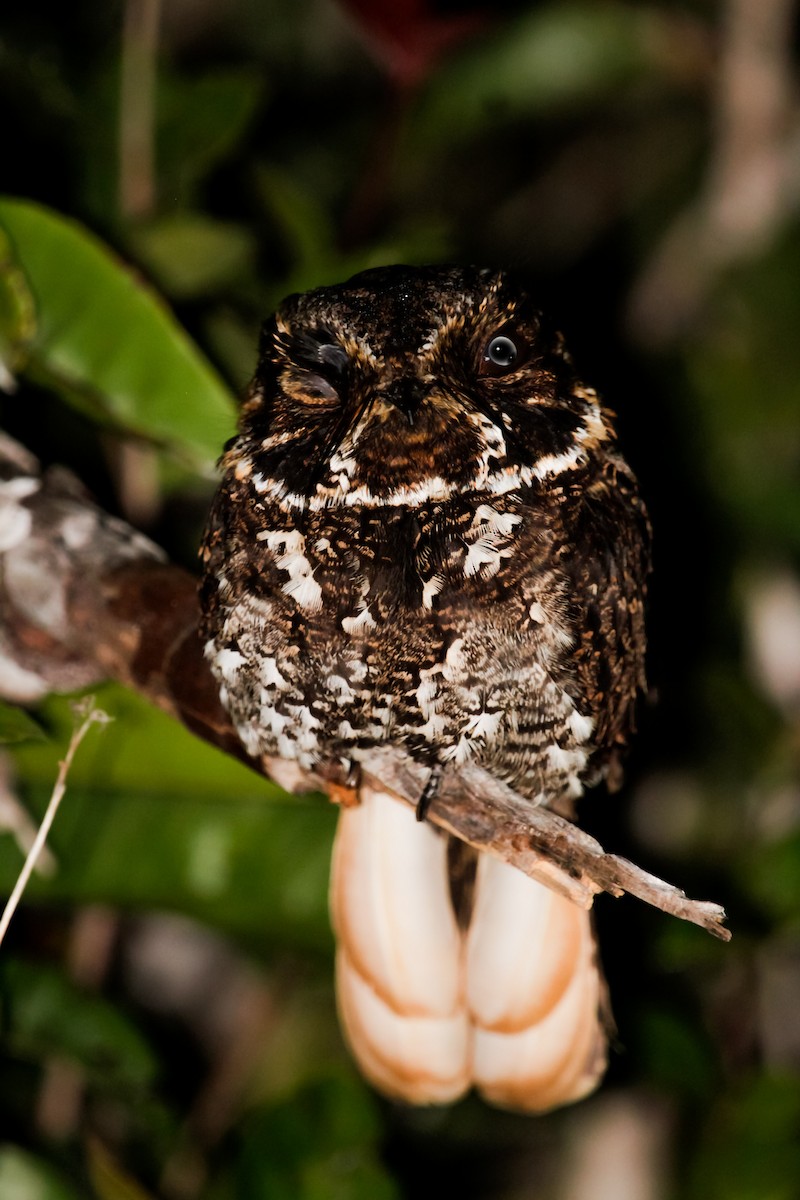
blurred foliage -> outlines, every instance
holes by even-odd
[[[54,862],[33,878],[0,960],[0,1195],[22,1200],[192,1200],[426,1197],[442,1191],[494,1200],[592,1200],[569,1182],[587,1130],[616,1096],[652,1118],[663,1151],[651,1169],[652,1197],[791,1200],[800,1185],[800,651],[797,619],[777,628],[759,599],[800,571],[800,230],[795,182],[759,211],[780,146],[775,130],[798,126],[793,108],[756,138],[761,188],[738,190],[752,168],[724,80],[742,67],[732,4],[694,0],[406,0],[230,0],[117,0],[107,5],[32,0],[0,14],[0,99],[4,114],[4,198],[0,203],[0,374],[2,425],[45,460],[69,464],[109,507],[143,523],[177,560],[191,563],[213,485],[211,465],[233,423],[232,401],[251,373],[260,321],[283,295],[386,262],[452,259],[504,264],[523,272],[562,323],[581,369],[618,412],[622,442],[641,479],[656,530],[649,675],[659,704],[645,705],[622,799],[584,805],[583,820],[609,846],[729,909],[736,939],[729,947],[629,901],[596,906],[620,1039],[605,1091],[576,1110],[531,1120],[489,1111],[473,1099],[442,1112],[409,1112],[375,1099],[347,1061],[335,1023],[325,894],[334,815],[318,798],[291,799],[114,686],[98,697],[115,721],[82,745],[50,841]],[[42,814],[72,725],[67,702],[52,699],[31,717],[3,706],[0,733],[10,756],[0,786],[0,886],[13,887],[30,823]],[[796,48],[788,21],[770,76],[796,91]],[[732,203],[750,234],[730,235]],[[156,40],[146,35],[148,10],[158,16]]]
[[[155,295],[149,293],[131,270],[114,260],[86,231],[33,204],[5,199],[0,202],[0,220],[11,260],[10,277],[21,294],[20,275],[30,292],[26,303],[17,302],[5,327],[9,351],[8,370],[14,367],[87,408],[131,434],[148,435],[210,468],[233,424],[233,405],[224,387]],[[196,228],[188,248],[192,253],[220,251],[219,238],[198,243]],[[183,250],[179,230],[172,229],[172,238]]]
[[[15,1197],[15,1200],[79,1200],[80,1193],[72,1188],[41,1160],[13,1146],[0,1146],[0,1189],[4,1195]]]
[[[124,907],[161,906],[212,919],[263,950],[263,937],[282,945],[327,951],[330,945],[325,900],[334,811],[318,801],[286,798],[277,787],[224,756],[133,695],[111,686],[98,693],[98,701],[115,720],[81,749],[69,776],[69,797],[49,840],[60,866],[52,878],[31,880],[30,897],[99,901]],[[41,712],[52,736],[46,748],[30,742],[15,755],[16,769],[26,782],[26,796],[34,813],[43,813],[69,732],[71,714],[53,700]],[[10,891],[19,867],[19,854],[11,838],[0,838],[0,888]]]
[[[0,701],[0,743],[7,743],[24,742],[44,737],[43,731],[36,721],[24,710],[15,705]]]
[[[236,1195],[271,1196],[278,1200],[382,1200],[395,1200],[399,1191],[377,1160],[375,1146],[380,1134],[380,1119],[374,1104],[364,1090],[349,1079],[333,1078],[316,1081],[286,1101],[254,1110],[243,1125],[236,1171]]]

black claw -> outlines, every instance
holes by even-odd
[[[416,817],[417,821],[421,822],[425,820],[430,806],[438,791],[443,772],[442,766],[438,763],[432,769],[421,794],[416,806]]]

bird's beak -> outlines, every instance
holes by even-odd
[[[410,425],[414,424],[416,415],[430,389],[421,379],[411,376],[400,376],[391,381],[380,393],[381,400],[388,406],[398,409],[406,418]]]

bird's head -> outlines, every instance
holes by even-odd
[[[600,444],[614,436],[595,394],[578,382],[560,336],[550,329],[525,292],[505,273],[475,268],[396,266],[365,271],[343,284],[289,297],[263,329],[258,369],[242,413],[241,430],[224,463],[242,477],[249,474],[258,491],[288,507],[313,509],[339,505],[412,505],[440,501],[467,492],[507,493],[521,486],[536,485],[581,467]]]

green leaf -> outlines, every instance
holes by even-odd
[[[0,743],[8,744],[34,740],[40,741],[46,738],[46,734],[39,724],[23,709],[17,706],[0,701]]]
[[[5,1145],[0,1148],[0,1196],[15,1200],[81,1200],[81,1194],[65,1183],[50,1167],[33,1156],[12,1145]]]
[[[198,213],[175,214],[135,228],[130,235],[130,243],[139,261],[143,263],[162,287],[174,298],[185,299],[208,295],[237,282],[251,272],[256,258],[257,248],[254,236],[242,226],[229,222],[218,221]],[[251,366],[255,351],[255,340],[250,347]]]
[[[157,1073],[157,1061],[144,1039],[116,1008],[98,997],[81,991],[56,970],[15,960],[4,960],[0,965],[0,1001],[6,1045],[16,1057],[39,1062],[53,1055],[62,1056],[81,1064],[91,1084],[103,1090],[120,1089],[140,1091],[152,1083]]]
[[[102,735],[83,747],[72,765],[65,798],[48,841],[60,867],[51,879],[32,878],[26,893],[27,904],[41,897],[104,902],[126,906],[171,908],[238,931],[260,948],[271,944],[303,946],[327,952],[331,944],[327,912],[327,881],[336,810],[321,800],[288,799],[280,789],[226,755],[194,737],[177,722],[121,688],[107,687],[96,692],[97,703],[114,718]],[[44,744],[27,744],[14,748],[14,761],[32,811],[42,812],[48,799],[71,725],[69,704],[53,699],[42,710],[53,739]],[[20,852],[10,837],[0,839],[0,889],[12,887],[20,865]]]
[[[721,1095],[709,1115],[692,1168],[686,1194],[689,1200],[796,1200],[800,1168],[800,1082],[797,1078],[765,1075],[747,1082],[741,1081]]]
[[[263,75],[240,66],[235,71],[225,70],[208,73],[196,79],[190,80],[164,74],[159,82],[157,148],[159,192],[165,199],[188,201],[198,183],[219,163],[233,152],[263,99],[264,91]]]
[[[717,1078],[717,1072],[711,1048],[703,1035],[686,1016],[665,1007],[650,1007],[641,1014],[636,1032],[637,1057],[650,1081],[669,1093],[706,1102],[713,1093]]]
[[[271,804],[251,792],[240,799],[212,801],[164,791],[130,792],[87,791],[69,788],[49,842],[60,868],[51,879],[32,878],[24,901],[63,899],[73,903],[98,902],[129,908],[165,908],[185,913],[242,934],[261,953],[271,946],[330,950],[327,908],[327,888],[335,812],[319,800],[313,802],[289,801]],[[20,853],[10,838],[0,840],[0,889],[11,890],[19,870]],[[47,795],[39,790],[32,796],[39,811]]]
[[[189,733],[186,728],[139,696],[118,685],[108,684],[92,690],[98,704],[112,719],[98,738],[86,743],[73,762],[68,779],[69,790],[144,791],[185,793],[204,800],[246,795],[283,796],[280,790],[237,761]],[[48,743],[17,746],[13,752],[19,774],[28,784],[45,789],[50,788],[74,724],[73,702],[63,697],[51,696],[38,708],[38,715],[51,736]]]
[[[28,348],[35,335],[36,327],[34,302],[23,273],[16,264],[8,238],[0,228],[0,388],[13,391],[13,376],[24,364],[28,355]]]
[[[556,3],[536,8],[518,20],[504,24],[498,32],[471,43],[470,47],[435,74],[417,115],[417,130],[429,141],[469,137],[480,129],[497,125],[498,119],[529,115],[562,106],[584,102],[632,78],[651,58],[648,15],[623,4]]]
[[[22,272],[36,305],[36,331],[27,344],[27,371],[52,385],[66,399],[78,400],[101,417],[129,431],[167,445],[200,468],[210,470],[234,424],[234,405],[227,389],[161,301],[130,268],[123,264],[95,237],[76,223],[33,203],[3,198],[0,202],[0,225],[12,246],[16,268]]]
[[[737,877],[744,894],[751,896],[769,915],[780,920],[795,918],[800,910],[800,833],[794,832],[785,837],[759,844],[755,843],[748,846],[737,864]]]
[[[378,1160],[376,1144],[381,1132],[376,1105],[364,1084],[351,1075],[342,1075],[314,1082],[280,1104],[256,1110],[247,1121],[239,1163],[239,1195],[268,1196],[273,1200],[396,1200],[400,1192]]]

